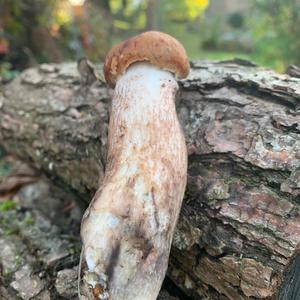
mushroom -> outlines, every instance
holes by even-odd
[[[177,117],[175,106],[175,94],[179,87],[174,77],[185,78],[189,71],[189,63],[183,46],[173,37],[161,32],[146,32],[122,42],[112,49],[108,55],[104,67],[105,78],[110,87],[115,87],[109,124],[107,164],[103,181],[85,213],[82,221],[81,236],[83,243],[79,274],[79,294],[81,299],[140,300],[156,300],[166,273],[173,234],[180,210],[186,184],[187,168],[187,154],[184,136]]]

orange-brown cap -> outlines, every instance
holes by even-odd
[[[112,88],[115,87],[118,76],[124,73],[130,65],[136,62],[146,61],[165,70],[172,72],[179,78],[184,78],[188,75],[190,67],[188,59],[185,50],[179,41],[167,34],[161,32],[149,31],[150,32],[145,32],[122,42],[111,50],[107,55],[104,67],[104,73],[106,81]]]

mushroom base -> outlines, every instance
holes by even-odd
[[[176,115],[174,96],[178,87],[172,74],[145,63],[133,64],[118,80],[113,98],[109,129],[108,161],[103,183],[95,195],[83,218],[81,232],[83,245],[80,269],[79,292],[81,299],[142,300],[156,300],[166,272],[173,233],[180,209],[186,184],[187,156],[184,137]]]

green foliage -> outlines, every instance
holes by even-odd
[[[10,41],[10,51],[5,60],[0,66],[0,78],[8,81],[17,75],[14,69],[21,69],[28,66],[28,62],[46,62],[77,59],[82,56],[86,56],[95,61],[103,60],[107,52],[113,44],[145,30],[161,30],[173,35],[184,44],[190,57],[197,58],[227,59],[236,56],[252,59],[260,64],[274,67],[278,70],[284,70],[288,64],[300,64],[300,0],[252,0],[253,9],[242,10],[237,12],[216,14],[205,13],[210,1],[206,0],[86,0],[84,5],[80,8],[72,7],[69,0],[0,0],[0,16],[4,32],[2,39]]]
[[[13,69],[12,66],[12,64],[8,62],[2,62],[4,63],[0,64],[0,81],[2,80],[6,82],[7,81],[9,81],[16,77],[19,73],[18,71]]]
[[[18,234],[20,230],[19,227],[15,226],[17,227],[12,226],[11,227],[4,230],[4,234],[7,235],[16,235]]]
[[[24,224],[27,225],[34,225],[35,221],[32,216],[27,216],[24,220]]]
[[[28,210],[25,214],[20,212],[20,207],[16,201],[10,200],[6,200],[1,202],[0,203],[0,236],[2,232],[6,235],[17,235],[21,232],[24,227],[28,228],[35,225],[35,220],[32,213]]]
[[[5,200],[7,201],[0,202],[0,212],[4,212],[15,209],[16,207],[16,202],[12,200]]]
[[[171,1],[163,1],[163,5],[166,13],[168,14],[171,19],[171,20],[183,22],[182,21],[188,22],[194,20],[203,14],[209,3],[209,0],[175,0]]]
[[[255,45],[255,50],[258,56],[267,63],[275,62],[275,67],[278,69],[283,71],[288,64],[300,64],[300,1],[292,0],[254,0],[256,10],[256,14],[251,24],[256,42]]]
[[[162,18],[177,22],[191,22],[203,14],[209,3],[209,0],[166,0],[162,1],[156,0],[155,13],[155,17],[161,25],[163,23]],[[142,29],[145,28],[147,16],[146,17],[146,12],[149,1],[145,0],[136,1],[132,0],[125,1],[121,0],[110,0],[110,6],[114,19],[114,23],[115,27],[124,30]]]

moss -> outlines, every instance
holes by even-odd
[[[8,200],[1,203],[0,201],[0,229],[3,234],[8,235],[16,235],[20,234],[21,228],[21,227],[34,225],[34,220],[30,214],[26,214],[24,217],[24,214],[20,214],[18,210],[19,206],[18,205],[15,201],[11,200]]]
[[[7,235],[15,235],[19,233],[20,229],[18,226],[12,226],[4,230],[4,234]]]
[[[12,200],[7,200],[5,201],[0,203],[0,212],[5,212],[9,210],[12,210],[16,208],[16,202],[15,202]]]
[[[27,225],[34,225],[35,221],[32,217],[33,216],[27,216],[24,221],[24,224]]]

